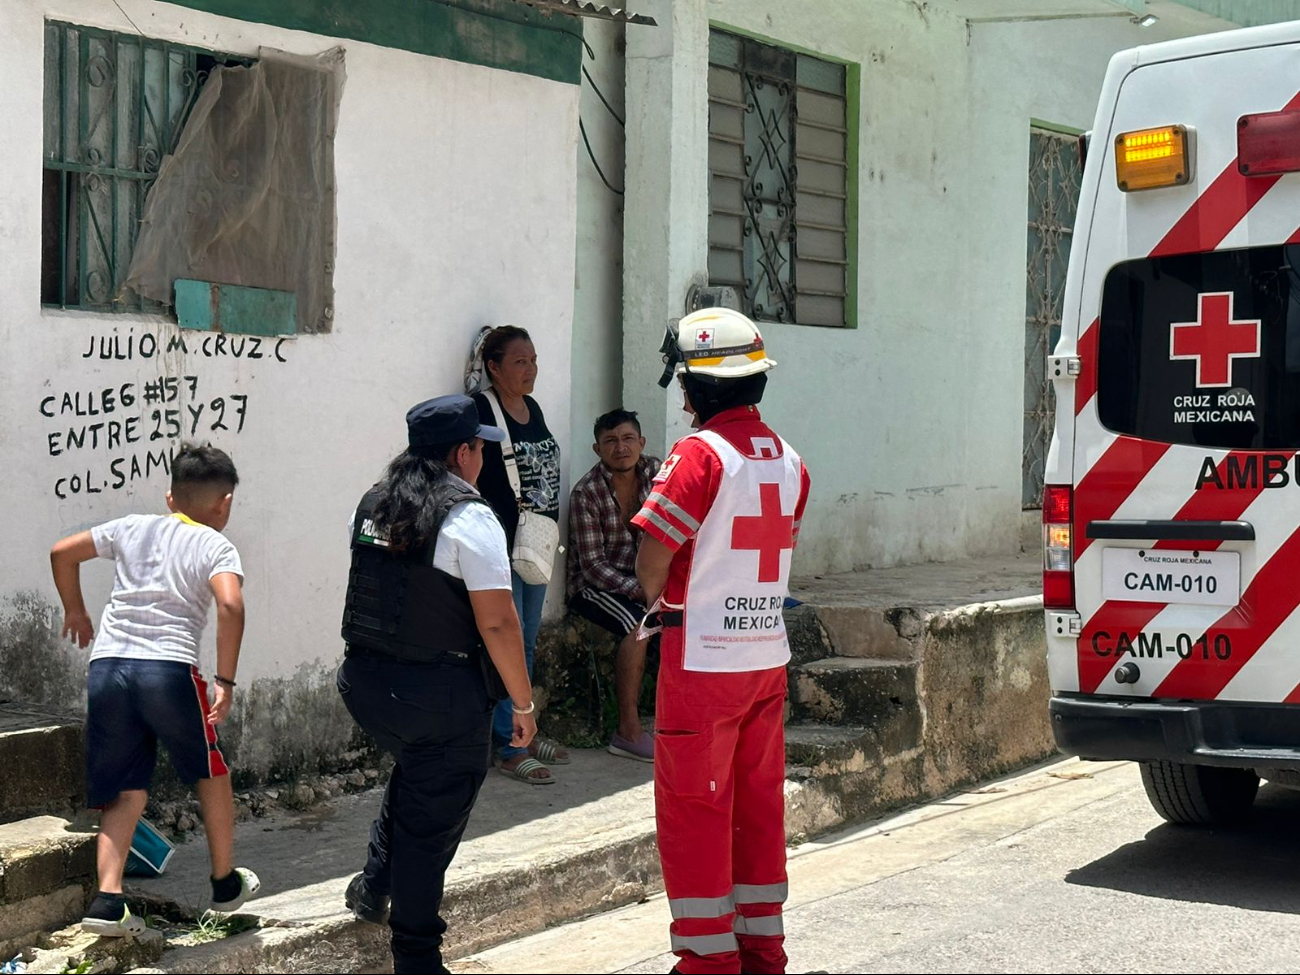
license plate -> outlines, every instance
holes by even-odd
[[[1103,596],[1109,600],[1230,606],[1238,604],[1240,594],[1240,554],[1235,552],[1194,553],[1183,551],[1148,549],[1106,548],[1103,553]]]

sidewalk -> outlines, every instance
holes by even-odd
[[[658,869],[654,843],[652,767],[596,751],[578,750],[571,765],[555,768],[557,784],[540,788],[512,781],[495,771],[489,773],[447,883],[448,954],[461,955],[585,914],[640,901],[653,888]],[[363,864],[370,823],[379,808],[380,789],[341,798],[304,813],[239,823],[236,834],[237,861],[257,871],[263,883],[262,893],[246,910],[263,918],[264,928],[205,945],[168,952],[159,970],[172,972],[305,971],[384,971],[389,964],[386,930],[354,921],[342,906],[346,884]],[[178,848],[164,877],[134,883],[141,891],[171,900],[197,915],[209,897],[207,847],[199,833]]]
[[[793,592],[805,605],[789,613],[793,649],[787,746],[787,835],[794,843],[900,807],[949,794],[972,783],[1038,762],[1051,752],[1038,557],[1020,557],[860,572],[802,581]],[[595,750],[576,750],[573,765],[555,768],[556,786],[527,786],[490,772],[447,883],[448,958],[457,958],[597,912],[640,902],[660,888],[654,836],[652,768]],[[386,929],[357,922],[342,909],[344,888],[363,862],[370,821],[379,808],[380,792],[374,790],[337,799],[306,813],[251,820],[237,826],[237,860],[261,875],[264,895],[249,905],[262,927],[210,943],[168,950],[155,972],[380,972],[390,965]],[[166,876],[138,886],[198,914],[208,897],[206,848],[200,835],[179,847]]]
[[[902,881],[968,858],[972,849],[1016,844],[1026,832],[1136,784],[1136,769],[1123,763],[1081,763],[1076,759],[1057,760],[888,817],[826,835],[789,850],[789,895],[784,912],[791,973],[844,966],[849,947],[867,942],[897,944],[906,928],[908,943],[926,941],[925,924],[907,924],[911,916],[925,917],[929,903],[893,903],[891,917],[839,913],[832,924],[826,924],[827,905],[851,890],[862,893],[892,881]],[[669,909],[663,894],[658,895],[600,917],[588,918],[460,959],[448,967],[466,975],[503,975],[520,972],[560,975],[577,972],[658,973],[669,971],[676,960],[668,951]],[[955,885],[932,896],[953,901],[969,900],[968,889]],[[908,971],[966,971],[961,968],[921,968]],[[912,883],[924,887],[924,879]]]
[[[932,613],[967,605],[1020,599],[1042,594],[1042,555],[1036,552],[943,563],[934,563],[834,574],[793,580],[790,595],[819,608],[904,608],[923,613]]]

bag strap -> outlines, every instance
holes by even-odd
[[[503,409],[494,388],[488,388],[485,392],[485,396],[493,415],[494,424],[506,432],[506,438],[501,445],[503,458],[509,483],[521,508],[523,503],[521,480],[512,440],[508,427],[503,417]]]

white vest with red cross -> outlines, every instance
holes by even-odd
[[[752,453],[747,457],[728,440],[714,431],[701,431],[692,435],[708,444],[722,463],[724,474],[716,496],[696,536],[684,603],[684,670],[711,672],[746,672],[782,667],[791,659],[783,615],[795,537],[795,517],[802,487],[802,459],[779,437],[752,437]]]

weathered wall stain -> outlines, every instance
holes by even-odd
[[[926,726],[926,775],[937,787],[950,788],[1002,773],[1045,758],[1055,750],[1046,704],[1050,696],[1042,614],[1034,608],[1008,611],[994,604],[983,604],[939,614],[930,620],[924,640],[921,692],[928,715]]]
[[[318,661],[301,665],[288,677],[258,678],[239,690],[230,718],[219,727],[220,745],[231,763],[238,787],[371,766],[379,760],[373,744],[360,732],[342,704],[334,683],[334,663]],[[35,590],[24,590],[0,600],[0,699],[84,712],[89,649],[82,650],[60,637],[62,614],[56,603]],[[155,792],[164,798],[184,791],[165,760],[160,760],[155,777]]]
[[[291,675],[281,678],[261,678],[253,681],[237,703],[237,709],[222,730],[223,745],[227,742],[235,763],[237,785],[291,779],[304,774],[329,773],[355,768],[378,758],[373,744],[357,727],[342,702],[335,683],[335,666],[323,660],[300,665]]]
[[[63,708],[80,708],[84,706],[85,680],[88,650],[80,650],[60,636],[62,616],[57,607],[35,590],[23,590],[5,598],[0,605],[0,699]]]

